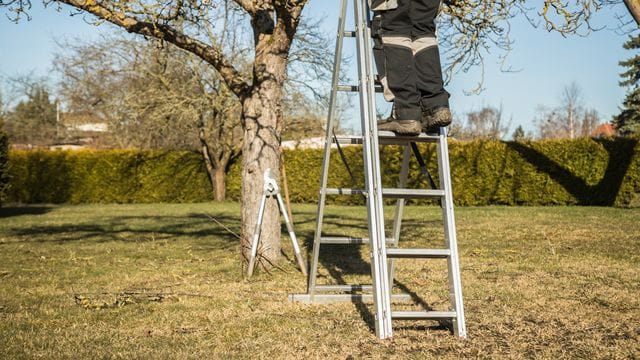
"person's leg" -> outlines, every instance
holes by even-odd
[[[416,83],[411,37],[412,27],[410,14],[411,0],[399,0],[396,9],[381,12],[381,37],[384,56],[384,72],[388,87],[393,95],[396,115],[398,120],[419,120],[421,117],[420,98]]]
[[[440,4],[440,0],[412,0],[411,16],[412,28],[412,48],[414,56],[414,64],[416,71],[416,85],[420,94],[423,113],[423,126],[426,130],[433,131],[438,127],[448,125],[451,121],[451,115],[449,109],[449,93],[444,89],[441,65],[437,41],[435,20],[438,14]]]
[[[382,14],[379,12],[374,12],[374,16],[372,22],[372,34],[374,46],[373,47],[373,56],[380,82],[382,86],[384,99],[388,102],[394,102],[394,96],[388,86],[385,65],[385,58],[381,33],[381,22]]]

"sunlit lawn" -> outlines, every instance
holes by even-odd
[[[379,341],[372,332],[371,307],[360,304],[305,305],[288,302],[288,294],[306,291],[306,280],[295,266],[288,237],[283,236],[285,257],[279,270],[259,271],[250,281],[242,280],[237,239],[221,225],[239,233],[239,204],[186,204],[39,206],[0,208],[0,358],[201,358],[502,358],[640,358],[640,209],[581,207],[485,207],[456,209],[468,338],[462,342],[434,321],[394,322],[394,339]],[[445,263],[440,260],[403,260],[398,262],[396,284],[436,310],[447,306]],[[322,268],[320,282],[367,282],[369,268],[366,248],[326,246],[321,257]],[[402,236],[406,246],[437,246],[442,236],[439,207],[409,207]],[[349,235],[363,235],[367,227],[363,207],[331,207],[327,215],[327,233],[343,233],[350,224]],[[294,205],[295,231],[308,252],[315,223],[315,205]]]

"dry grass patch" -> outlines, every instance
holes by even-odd
[[[279,270],[258,272],[251,281],[243,280],[238,262],[239,246],[235,237],[211,219],[211,215],[235,232],[239,229],[238,204],[158,204],[150,205],[39,206],[0,209],[0,358],[415,358],[640,358],[640,210],[586,207],[488,207],[456,209],[464,295],[469,339],[460,342],[436,322],[395,322],[393,340],[377,341],[372,331],[371,306],[360,304],[306,305],[287,302],[288,293],[305,292],[306,280],[296,269],[287,237],[284,242],[287,257]],[[444,262],[401,260],[397,267],[397,283],[413,293],[426,305],[438,309],[447,307]],[[320,283],[368,281],[367,249],[355,247],[324,248]],[[407,246],[421,246],[421,242],[439,243],[442,234],[438,207],[408,207],[403,237]],[[350,224],[353,236],[365,234],[366,218],[362,208],[332,207],[327,217],[327,233],[343,233],[344,223]],[[297,236],[309,247],[313,236],[315,205],[300,205],[293,208]]]

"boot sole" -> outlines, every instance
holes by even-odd
[[[399,135],[412,136],[421,134],[422,127],[420,122],[416,120],[409,120],[402,122],[402,120],[396,120],[391,122],[380,125],[378,128],[379,131],[391,131]]]
[[[441,121],[436,121],[431,123],[427,126],[424,126],[423,129],[425,133],[429,133],[438,132],[440,127],[445,127],[451,124],[451,121],[443,120]]]

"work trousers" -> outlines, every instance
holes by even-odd
[[[374,57],[383,86],[385,99],[394,102],[396,118],[402,120],[420,120],[422,109],[426,110],[441,106],[449,106],[449,93],[444,89],[440,59],[437,43],[435,20],[439,10],[440,0],[398,0],[398,6],[394,9],[375,12],[372,26],[374,35]]]

